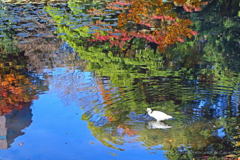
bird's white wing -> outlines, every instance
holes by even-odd
[[[166,117],[168,115],[160,111],[153,111],[152,114],[153,116],[158,117]]]
[[[163,119],[168,119],[173,117],[171,116],[166,114],[166,113],[159,111],[153,111],[152,116],[156,118]]]

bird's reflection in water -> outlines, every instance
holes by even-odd
[[[15,138],[24,134],[24,132],[22,132],[22,130],[30,125],[32,121],[32,114],[31,109],[30,107],[26,107],[21,110],[16,110],[8,114],[0,116],[0,149],[5,149],[9,148],[12,143],[13,143]]]
[[[170,126],[162,122],[158,121],[149,121],[147,124],[147,128],[150,129],[168,129],[173,127],[171,126]]]

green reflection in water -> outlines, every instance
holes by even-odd
[[[145,147],[150,147],[162,145],[162,148],[168,151],[167,155],[169,159],[191,159],[194,157],[204,157],[219,158],[231,153],[238,154],[239,141],[239,126],[237,125],[238,117],[237,119],[238,111],[233,109],[240,103],[233,104],[232,100],[239,97],[239,58],[237,52],[239,49],[239,20],[235,17],[238,10],[235,4],[224,1],[214,1],[206,7],[204,11],[199,13],[184,15],[191,19],[199,34],[194,40],[190,40],[181,44],[176,44],[172,47],[166,49],[164,53],[157,53],[149,46],[145,46],[145,49],[139,49],[142,43],[134,43],[131,48],[130,52],[134,53],[127,56],[122,56],[121,49],[111,48],[107,43],[98,43],[93,46],[87,39],[91,36],[90,31],[91,16],[86,14],[85,9],[81,10],[78,8],[84,8],[82,3],[76,3],[69,1],[69,11],[49,6],[45,8],[57,24],[57,33],[62,34],[60,37],[70,45],[80,55],[81,59],[87,61],[85,69],[89,71],[93,71],[97,77],[106,77],[104,78],[99,78],[98,86],[101,94],[104,100],[104,104],[99,104],[94,108],[99,112],[104,112],[103,116],[107,118],[108,122],[100,126],[96,125],[91,118],[91,113],[86,114],[82,117],[89,122],[89,128],[98,139],[104,144],[113,148],[123,150],[123,144],[128,142],[131,137],[134,137],[135,141],[140,141]],[[166,130],[153,130],[147,129],[144,117],[141,113],[144,113],[147,106],[173,115],[176,118],[165,123],[173,127]],[[86,23],[71,19],[83,18],[85,16],[90,19]],[[218,109],[225,113],[218,113],[214,107],[219,103],[221,103]],[[97,109],[99,105],[105,105],[104,109]],[[129,117],[133,111],[136,114],[134,118]],[[229,6],[233,12],[230,13],[226,12]],[[181,11],[177,14],[184,14]],[[135,118],[139,115],[140,119]]]

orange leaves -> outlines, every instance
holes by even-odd
[[[197,34],[198,33],[189,28],[190,24],[191,26],[191,21],[189,20],[184,20],[182,19],[178,21],[180,22],[176,22],[166,27],[165,33],[162,33],[164,34],[158,32],[157,34],[162,34],[162,36],[161,41],[158,41],[159,47],[159,49],[163,50],[164,49],[168,46],[177,43],[175,42],[179,42],[181,43],[185,41],[184,39],[187,37],[187,38],[191,38],[192,36]]]
[[[128,8],[128,7],[131,3],[130,2],[122,1],[114,1],[116,2],[112,2],[108,3],[106,8],[108,9],[115,10],[124,10]]]
[[[130,21],[137,23],[140,23],[144,21],[143,18],[145,15],[149,15],[150,9],[149,11],[149,7],[151,7],[151,3],[149,1],[141,0],[133,0],[131,4],[127,10],[119,15],[118,19],[119,19],[118,23],[121,28],[123,26]]]
[[[126,125],[120,125],[116,128],[122,129],[125,131],[123,133],[128,135],[129,136],[133,136],[137,135],[137,132],[134,130],[130,128]]]
[[[206,2],[201,2],[201,0],[173,0],[172,3],[168,2],[164,2],[161,0],[126,0],[124,1],[117,1],[109,3],[106,6],[107,9],[117,10],[121,10],[121,13],[116,14],[118,23],[117,27],[112,27],[105,25],[100,26],[100,30],[104,30],[108,29],[108,31],[95,33],[90,41],[110,42],[111,45],[120,47],[121,48],[131,48],[131,41],[138,39],[157,44],[159,49],[163,50],[169,46],[176,43],[180,43],[184,42],[188,38],[197,35],[197,32],[192,30],[190,27],[191,25],[191,21],[187,19],[184,19],[178,16],[174,9],[174,5],[183,7],[187,11],[199,11],[201,6],[207,4]],[[100,22],[96,20],[96,24],[93,24],[99,26]],[[113,8],[110,7],[117,7],[119,9]],[[107,22],[102,21],[103,24]]]
[[[19,74],[8,73],[10,74],[2,74],[2,76],[0,78],[0,114],[5,114],[10,112],[13,110],[18,109],[22,109],[26,104],[31,102],[34,98],[35,100],[37,98],[32,95],[31,90],[35,88],[33,86],[27,77]]]

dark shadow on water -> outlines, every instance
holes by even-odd
[[[20,110],[16,110],[8,114],[0,116],[0,149],[8,149],[17,137],[20,136],[24,135],[24,131],[23,130],[29,126],[32,122],[32,115],[31,108],[28,106],[32,105],[30,103],[29,105]]]

